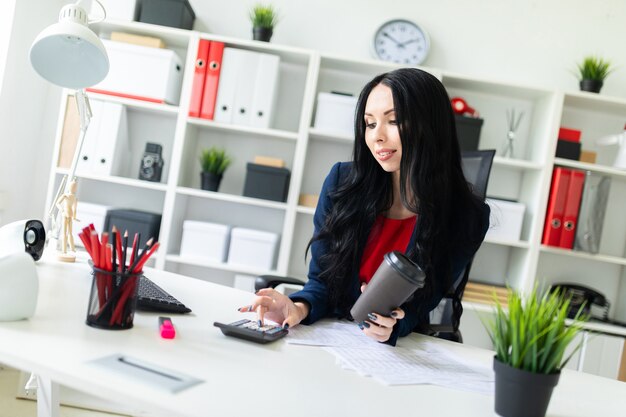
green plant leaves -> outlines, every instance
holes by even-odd
[[[219,148],[215,147],[211,147],[211,148],[203,150],[200,156],[200,161],[203,172],[207,172],[212,173],[216,175],[222,175],[224,171],[228,168],[232,161],[230,157],[226,153],[224,149]]]
[[[530,296],[526,298],[516,291],[510,291],[508,298],[508,312],[503,308],[494,291],[493,296],[495,303],[495,317],[490,321],[484,323],[494,344],[497,359],[513,367],[526,370],[535,373],[549,374],[557,371],[563,367],[571,357],[573,353],[564,360],[565,350],[582,328],[582,323],[589,318],[582,314],[582,306],[571,324],[566,324],[567,314],[570,307],[570,300],[562,296],[559,291],[547,292],[541,295],[535,286]],[[574,352],[578,350],[580,344],[575,347]]]
[[[251,9],[249,17],[254,27],[267,28],[271,29],[277,24],[278,20],[277,12],[272,5],[257,4]]]
[[[578,64],[579,76],[581,80],[585,79],[592,80],[603,81],[613,70],[610,62],[601,58],[591,56],[584,58],[583,62]]]

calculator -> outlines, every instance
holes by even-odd
[[[288,330],[284,329],[280,326],[272,324],[266,324],[262,326],[259,326],[257,321],[244,319],[228,324],[214,322],[214,326],[219,327],[224,335],[235,337],[258,343],[265,343],[272,342],[281,338],[288,334]]]

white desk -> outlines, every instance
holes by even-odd
[[[341,369],[335,364],[333,356],[319,348],[288,345],[283,340],[264,346],[225,337],[211,324],[215,321],[230,322],[243,317],[235,308],[250,301],[251,294],[166,272],[148,270],[147,275],[194,310],[191,315],[172,317],[178,333],[175,340],[162,340],[157,333],[157,314],[138,313],[135,317],[135,328],[124,331],[108,331],[91,328],[84,324],[91,279],[86,263],[63,264],[52,261],[40,261],[38,268],[40,279],[40,295],[35,316],[28,321],[0,323],[0,362],[21,369],[34,372],[55,382],[91,394],[125,403],[154,415],[183,416],[270,416],[290,415],[319,416],[336,415],[373,416],[412,415],[433,416],[494,416],[493,397],[426,385],[387,387],[375,381]],[[626,383],[565,370],[552,398],[548,416],[623,416],[626,411]],[[87,361],[116,353],[120,353],[163,365],[206,381],[174,395],[95,366]],[[442,341],[466,357],[491,364],[493,353],[488,351]]]

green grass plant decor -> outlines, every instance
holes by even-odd
[[[226,170],[231,163],[231,159],[226,153],[224,149],[219,148],[215,147],[211,147],[202,151],[200,158],[201,167],[203,172],[211,173],[220,176]]]
[[[272,5],[257,4],[250,10],[250,19],[254,27],[259,28],[264,28],[273,29],[278,22],[278,16],[276,10]]]
[[[485,323],[495,348],[497,360],[514,368],[522,369],[534,373],[551,374],[559,371],[570,359],[580,346],[580,343],[569,356],[564,358],[566,348],[571,343],[582,328],[582,324],[589,318],[579,309],[572,323],[565,324],[570,306],[570,299],[561,295],[560,291],[550,291],[539,295],[536,285],[530,296],[524,298],[518,291],[511,291],[508,297],[508,307],[505,311],[494,293],[495,309],[495,317],[489,322]]]
[[[590,56],[584,58],[583,62],[578,64],[578,75],[580,80],[590,80],[603,81],[613,70],[610,62],[598,57]]]

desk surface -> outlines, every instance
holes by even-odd
[[[66,264],[43,260],[38,263],[40,294],[35,316],[27,321],[0,323],[0,362],[46,376],[59,383],[106,399],[110,399],[156,415],[195,416],[287,415],[296,412],[303,416],[344,415],[373,416],[401,414],[414,411],[427,416],[494,416],[493,397],[428,385],[401,386],[389,387],[341,368],[335,364],[334,357],[320,348],[289,345],[283,340],[263,346],[226,337],[211,324],[215,321],[230,322],[245,317],[235,309],[252,298],[249,293],[162,271],[147,270],[146,275],[193,309],[194,314],[172,317],[178,333],[174,340],[162,340],[157,333],[157,314],[136,313],[134,329],[123,331],[98,330],[84,325],[91,282],[91,277],[86,263]],[[626,409],[626,384],[616,381],[564,369],[559,385],[555,389],[549,409],[548,416],[623,416]],[[200,379],[205,382],[175,394],[150,387],[87,362],[116,352],[168,367]],[[466,358],[490,364],[493,356],[491,351],[440,341]]]

